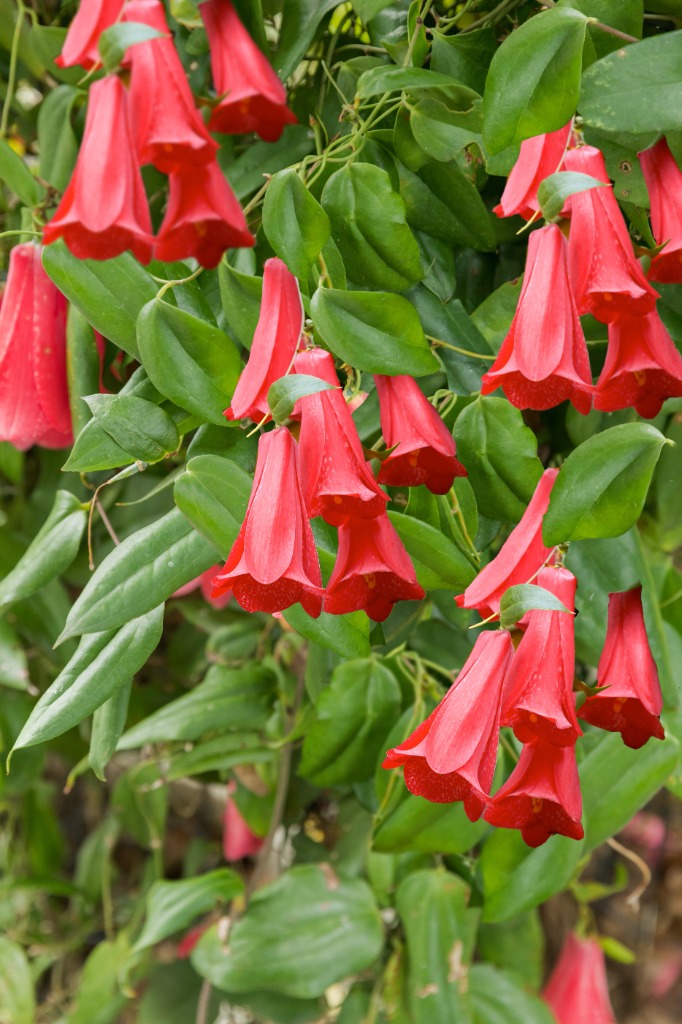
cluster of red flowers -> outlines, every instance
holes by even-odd
[[[232,590],[238,602],[248,611],[278,612],[299,601],[310,615],[317,617],[322,609],[337,615],[363,608],[376,622],[385,620],[397,600],[417,600],[424,596],[410,559],[386,513],[388,497],[379,484],[410,486],[423,484],[436,493],[447,493],[456,477],[466,472],[457,459],[454,438],[411,376],[376,376],[382,431],[389,449],[376,480],[368,463],[337,376],[332,355],[321,348],[301,349],[303,311],[297,281],[281,260],[274,258],[265,263],[261,311],[249,358],[226,414],[229,419],[249,418],[259,423],[268,417],[268,387],[290,370],[321,379],[333,387],[298,399],[291,418],[300,425],[298,443],[290,429],[281,426],[260,436],[254,485],[243,525],[223,570],[214,578],[214,596]],[[339,530],[339,544],[335,567],[325,590],[309,519],[318,516]]]
[[[577,712],[574,693],[575,669],[574,618],[576,578],[555,562],[555,552],[542,544],[542,521],[558,469],[545,472],[524,515],[500,551],[456,601],[460,607],[475,609],[486,617],[499,612],[502,594],[511,586],[527,582],[537,574],[537,583],[557,597],[568,611],[531,610],[519,624],[522,632],[517,649],[508,630],[482,632],[456,681],[434,711],[402,744],[387,753],[384,768],[403,767],[408,790],[436,803],[461,801],[472,822],[482,816],[493,825],[520,829],[526,843],[535,848],[555,833],[582,839],[582,803],[574,744],[582,734],[578,719],[621,734],[625,743],[636,750],[651,737],[664,738],[659,719],[662,697],[655,663],[646,637],[640,588],[610,595],[606,641],[598,668],[598,691],[588,697]],[[495,771],[500,727],[509,726],[523,746],[519,761],[505,784],[491,798],[490,793]]]
[[[48,244],[62,237],[77,258],[109,259],[128,249],[144,264],[152,258],[170,262],[193,256],[205,267],[215,267],[226,249],[255,244],[240,206],[216,160],[217,145],[208,130],[224,133],[256,132],[266,141],[278,140],[285,125],[296,120],[286,106],[285,88],[242,24],[229,0],[207,0],[199,5],[209,39],[214,81],[219,99],[206,126],[196,105],[166,21],[163,3],[152,0],[83,0],[71,25],[59,63],[63,66],[80,65],[91,71],[99,65],[98,42],[102,32],[118,21],[148,25],[162,35],[129,47],[122,75],[108,74],[91,86],[84,136],[73,176],[43,237]],[[140,166],[150,164],[169,177],[169,203],[158,234],[154,237]]]
[[[611,187],[601,151],[587,144],[566,148],[574,138],[569,124],[559,131],[525,141],[495,213],[504,218],[516,214],[533,219],[538,213],[537,189],[544,178],[560,169],[586,174],[605,184],[571,195],[564,206],[561,225],[550,223],[531,234],[524,280],[516,314],[492,368],[483,378],[482,393],[487,394],[501,386],[510,402],[519,408],[548,409],[567,399],[584,415],[591,409],[612,411],[633,406],[642,417],[654,417],[667,397],[682,396],[682,358],[656,310],[657,293],[648,280],[680,283],[682,274],[682,175],[664,138],[639,155],[650,198],[653,236],[663,248],[652,260],[647,280],[631,246],[628,230]],[[589,313],[608,326],[608,354],[597,384],[593,385],[587,346],[579,317]]]

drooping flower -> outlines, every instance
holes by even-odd
[[[214,82],[219,101],[212,112],[209,124],[209,130],[229,134],[241,134],[255,131],[264,141],[273,142],[279,139],[286,124],[296,123],[296,116],[287,108],[285,89],[266,57],[250,37],[239,18],[230,0],[205,0],[199,7],[209,41]]]
[[[590,313],[602,322],[610,322],[621,314],[642,315],[654,309],[658,294],[647,281],[635,256],[625,222],[611,186],[591,188],[571,196],[571,226],[569,238],[569,269],[579,315]],[[584,173],[604,182],[609,182],[602,153],[594,147],[584,146],[566,152],[565,169]]]
[[[559,611],[545,611],[537,609],[529,612],[527,628],[515,653],[510,672],[508,691],[504,703],[502,726],[512,726],[517,739],[526,744],[539,737],[559,746],[573,745],[582,733],[576,717],[573,687],[575,667],[574,615]],[[573,574],[564,568],[551,567],[540,570],[536,583],[558,597],[571,614],[574,610],[577,581]]]
[[[302,490],[308,514],[312,517],[321,516],[332,525],[339,526],[347,516],[366,518],[380,515],[386,510],[387,496],[377,483],[365,458],[359,437],[335,373],[333,357],[319,348],[299,353],[293,362],[296,372],[320,377],[325,380],[335,379],[336,389],[308,395],[301,399],[301,423],[299,446]]]
[[[275,612],[284,610],[299,601],[309,615],[316,617],[320,614],[323,594],[319,562],[299,483],[297,446],[290,432],[284,427],[279,427],[260,437],[254,483],[243,524],[224,567],[214,578],[212,596],[217,598],[231,588],[238,603],[247,611]]]
[[[577,713],[580,719],[608,731],[620,732],[625,744],[633,749],[639,749],[652,737],[663,739],[665,734],[659,720],[663,703],[657,669],[648,641],[644,620],[640,586],[625,592],[609,594],[609,598],[606,640],[598,666],[597,677],[598,685],[607,688],[588,698]]]
[[[303,309],[297,280],[280,259],[273,258],[266,261],[264,267],[262,296],[259,320],[254,336],[249,358],[235,390],[231,404],[224,414],[231,420],[248,417],[258,423],[268,413],[267,394],[272,383],[286,374],[295,355],[303,327]]]
[[[75,169],[56,212],[44,231],[44,242],[49,244],[62,237],[70,250],[78,259],[106,260],[130,249],[141,263],[148,263],[152,253],[151,224],[145,190],[137,163],[129,119],[127,91],[118,76],[107,76],[91,85],[84,135]]]
[[[651,418],[658,414],[665,398],[682,396],[682,358],[656,310],[644,316],[622,316],[608,325],[609,340],[606,359],[595,389],[594,405],[597,410],[613,411],[633,406],[641,417]]]
[[[552,834],[561,834],[577,840],[583,838],[584,832],[581,823],[582,801],[574,746],[557,746],[543,739],[536,739],[524,746],[519,761],[506,782],[487,805],[484,815],[485,820],[498,827],[519,829],[526,844],[532,847],[540,847]]]
[[[373,518],[348,518],[339,525],[339,547],[334,569],[327,586],[324,605],[325,611],[336,615],[362,609],[373,619],[380,622],[386,619],[396,602],[402,600],[421,600],[426,594],[418,583],[412,562],[386,513]]]
[[[509,401],[518,408],[544,410],[555,406],[565,400],[570,400],[581,414],[588,414],[591,405],[592,381],[588,352],[568,274],[567,243],[557,224],[548,224],[530,235],[524,280],[517,308],[508,333],[491,368],[482,378],[482,394],[488,394],[501,386]]]
[[[131,66],[130,99],[131,120],[139,164],[151,163],[164,173],[182,169],[189,171],[212,161],[218,146],[211,138],[197,109],[181,62],[172,40],[163,5],[159,0],[128,0],[123,11],[122,21],[146,24],[162,32],[164,36],[134,45],[127,52],[127,61]]]
[[[169,202],[164,219],[155,242],[154,255],[156,259],[168,262],[194,256],[201,265],[210,269],[217,266],[226,248],[253,247],[255,240],[249,231],[240,205],[216,161],[206,165],[183,171],[171,171],[169,178]]]
[[[426,398],[414,378],[408,375],[387,376],[375,375],[374,379],[379,397],[381,428],[387,447],[398,446],[382,461],[378,479],[379,483],[396,486],[416,486],[422,483],[435,494],[444,494],[449,491],[456,476],[467,476],[466,470],[456,458],[456,445],[453,437],[436,410]]]
[[[264,840],[253,832],[241,814],[233,797],[236,786],[233,782],[228,784],[225,811],[223,819],[223,851],[226,862],[235,862],[254,855],[262,848]]]
[[[81,0],[66,36],[61,54],[55,59],[55,63],[61,68],[79,65],[89,71],[101,63],[98,47],[100,35],[118,20],[125,0]]]
[[[664,136],[652,147],[638,154],[648,191],[651,208],[650,212],[653,236],[658,245],[667,243],[662,251],[652,259],[651,266],[647,276],[651,280],[666,283],[682,283],[682,173],[675,160]]]
[[[604,952],[597,940],[579,938],[575,933],[568,934],[559,959],[543,991],[543,998],[552,1011],[558,1024],[616,1024],[609,994]]]
[[[488,631],[480,634],[470,655],[455,682],[430,716],[399,746],[388,751],[382,767],[389,768],[404,766],[405,782],[409,791],[438,804],[463,800],[465,812],[471,821],[477,820],[483,811],[492,784],[497,756],[502,695],[513,652],[513,647],[508,631]]]
[[[22,451],[36,444],[49,448],[68,447],[73,441],[66,368],[66,300],[44,271],[41,260],[42,248],[32,243],[16,245],[10,252],[8,275],[0,312],[0,440],[9,442]]]
[[[540,479],[533,496],[523,516],[498,553],[482,570],[461,596],[454,598],[460,608],[477,609],[483,618],[499,613],[501,597],[509,587],[531,581],[550,556],[552,549],[545,546],[542,539],[542,519],[549,505],[550,493],[559,469],[546,469]]]
[[[507,180],[499,205],[493,208],[493,212],[499,217],[507,217],[517,214],[529,220],[539,209],[537,190],[544,178],[560,170],[564,154],[568,142],[572,121],[562,128],[550,133],[540,135],[524,140],[521,144],[519,156]]]

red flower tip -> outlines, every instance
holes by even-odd
[[[236,788],[234,781],[227,786],[227,794],[223,824],[223,851],[226,862],[234,862],[256,855],[263,846],[264,839],[258,836],[252,831],[240,812],[233,798],[233,794]]]
[[[54,62],[62,68],[78,65],[89,71],[101,62],[98,48],[99,38],[103,32],[117,22],[123,8],[124,0],[81,0],[66,36],[61,54]]]
[[[521,144],[519,156],[508,178],[499,205],[492,210],[499,217],[507,217],[518,214],[528,220],[539,210],[537,190],[543,179],[560,170],[571,127],[570,122],[562,128],[556,131],[526,139]]]
[[[682,174],[668,146],[664,136],[652,147],[638,154],[650,198],[652,231],[657,244],[667,243],[662,251],[653,258],[648,275],[648,279],[664,283],[682,283]]]
[[[598,942],[593,939],[583,939],[571,932],[567,938],[559,959],[543,991],[543,998],[552,1011],[558,1024],[616,1024],[609,994],[604,953]]]
[[[657,669],[648,641],[644,620],[640,586],[625,592],[609,594],[607,634],[597,673],[598,684],[608,688],[587,699],[577,713],[580,719],[608,731],[620,732],[625,744],[634,749],[640,748],[652,737],[664,740],[664,732],[659,719],[663,704]]]

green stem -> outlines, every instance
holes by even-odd
[[[457,346],[427,334],[425,338],[437,347],[445,347],[460,354],[485,361],[494,361],[496,356],[479,353]]]
[[[480,562],[480,556],[469,534],[460,504],[456,493],[453,486],[450,490],[450,495],[454,513],[458,521],[461,530],[466,541],[469,545],[472,553],[477,561]]]
[[[17,0],[17,18],[12,41],[6,95],[0,122],[0,138],[5,138],[7,134],[11,106],[15,89],[18,52],[23,21],[26,9],[22,0]]]

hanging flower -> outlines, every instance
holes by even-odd
[[[55,60],[56,65],[63,68],[79,65],[89,72],[101,63],[98,47],[99,40],[102,33],[118,21],[124,5],[124,0],[81,0],[67,33],[61,53]]]
[[[651,207],[650,215],[654,239],[659,245],[665,243],[665,248],[653,258],[647,277],[651,280],[666,283],[682,283],[682,174],[670,150],[665,138],[661,138],[654,146],[638,154],[648,191]]]
[[[572,123],[570,122],[562,128],[550,133],[540,135],[524,140],[521,144],[519,156],[507,180],[499,205],[493,208],[493,212],[499,217],[507,217],[517,214],[528,220],[539,210],[537,191],[540,184],[544,179],[560,170],[568,141]]]
[[[552,1011],[558,1024],[617,1024],[610,1001],[603,948],[595,939],[583,939],[569,932],[558,961],[543,991],[543,998]]]

